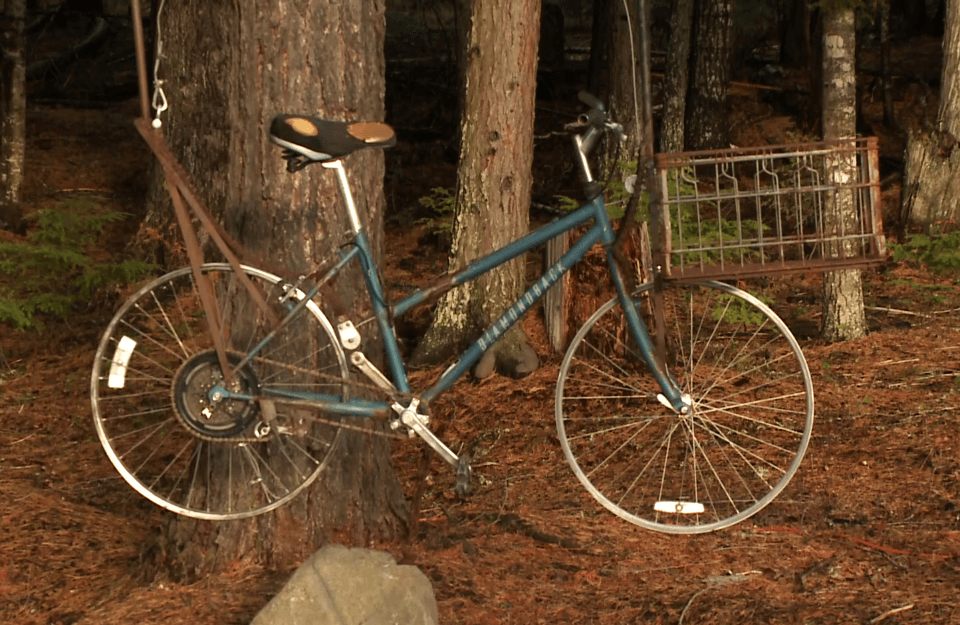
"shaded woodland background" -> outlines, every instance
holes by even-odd
[[[453,497],[446,468],[434,463],[426,475],[416,534],[408,540],[374,545],[422,568],[434,582],[443,623],[952,623],[960,620],[960,454],[956,442],[960,389],[960,275],[904,251],[903,257],[864,277],[870,337],[830,346],[818,341],[819,275],[796,276],[770,286],[777,310],[801,341],[815,377],[818,419],[808,456],[789,489],[758,516],[727,532],[690,538],[653,535],[621,522],[595,505],[566,468],[553,426],[552,400],[559,359],[549,348],[538,315],[524,321],[544,364],[540,371],[521,381],[500,378],[459,384],[439,408],[447,423],[444,439],[475,444],[478,493],[466,502]],[[116,475],[99,446],[90,418],[88,379],[94,346],[125,292],[117,288],[75,305],[66,321],[45,318],[43,329],[20,332],[0,325],[0,471],[0,621],[19,624],[128,623],[247,623],[290,573],[246,562],[208,579],[179,579],[144,573],[164,513],[138,496]],[[109,226],[87,254],[115,262],[127,253],[126,242],[137,229],[151,157],[130,123],[138,112],[133,89],[132,45],[124,12],[117,10],[101,40],[30,77],[24,212],[91,201],[101,210],[128,213],[131,218]],[[387,120],[397,128],[401,143],[387,154],[387,274],[391,291],[401,292],[446,269],[444,242],[419,199],[455,183],[457,107],[451,64],[441,62],[452,44],[438,25],[448,19],[430,2],[388,3]],[[884,124],[878,82],[878,50],[869,24],[862,26],[859,75],[864,128],[881,137],[884,212],[890,240],[898,242],[900,182],[906,127],[928,123],[935,114],[941,52],[932,3],[922,23],[903,12],[894,21],[895,124]],[[731,141],[741,146],[811,137],[807,70],[780,63],[776,3],[738,3],[739,42],[727,114]],[[558,195],[575,195],[568,137],[552,134],[577,113],[576,92],[588,84],[591,2],[563,2],[565,54],[559,67],[545,64],[539,74],[533,220],[549,219]],[[37,62],[86,37],[98,17],[80,3],[71,3],[32,37]],[[413,442],[396,446],[393,462],[410,496],[419,484],[420,445]],[[665,3],[657,3],[653,49],[663,50]],[[426,313],[400,329],[411,337],[424,328]]]

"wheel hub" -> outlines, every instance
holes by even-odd
[[[258,382],[253,372],[246,366],[238,369],[227,387],[217,354],[214,350],[208,350],[195,355],[183,363],[175,375],[172,390],[173,407],[178,418],[192,433],[203,438],[224,439],[239,436],[259,419],[259,409],[254,401],[231,399],[216,391],[210,392],[217,387],[224,388],[230,392],[255,395],[258,389]],[[228,353],[227,358],[233,366],[242,360],[238,354]]]

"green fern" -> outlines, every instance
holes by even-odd
[[[722,321],[734,324],[742,324],[753,327],[763,325],[766,319],[762,312],[752,306],[746,301],[729,294],[724,293],[718,295],[716,303],[712,312],[712,316],[715,321]],[[772,298],[757,292],[750,292],[760,301],[769,306],[773,303]]]
[[[697,241],[699,246],[706,247],[737,246],[733,248],[721,251],[688,253],[675,252],[674,263],[682,259],[685,264],[715,264],[720,262],[721,255],[726,262],[740,262],[740,254],[754,257],[758,256],[758,252],[745,250],[740,244],[742,237],[756,238],[761,230],[766,231],[770,228],[755,220],[742,219],[738,222],[724,218],[714,202],[691,203],[675,204],[671,209],[671,237],[676,246],[681,241]],[[669,170],[668,187],[673,195],[680,197],[695,197],[696,189],[691,181],[694,177],[691,171],[685,170]],[[622,218],[629,193],[623,183],[615,180],[608,185],[609,195],[608,214],[614,219]],[[637,220],[650,220],[649,193],[645,191],[641,193]],[[624,173],[636,171],[636,162],[630,162],[623,165]]]
[[[126,215],[116,212],[100,212],[89,197],[71,199],[56,208],[37,211],[29,216],[33,228],[26,242],[0,242],[0,278],[6,277],[7,286],[0,291],[0,321],[19,329],[42,328],[42,317],[65,319],[77,304],[90,301],[99,290],[110,284],[125,284],[140,280],[153,270],[153,266],[139,261],[128,260],[118,263],[98,263],[87,254],[87,249],[96,243],[106,226],[125,219]]]
[[[947,233],[915,234],[902,244],[890,244],[894,262],[905,262],[918,266],[925,266],[930,270],[938,273],[942,273],[960,270],[960,229]]]
[[[418,202],[423,207],[431,212],[431,216],[418,219],[413,223],[417,225],[427,225],[434,234],[442,237],[451,235],[453,228],[453,220],[456,202],[456,198],[452,190],[441,187],[432,188],[430,195],[419,198]]]

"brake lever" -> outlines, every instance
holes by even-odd
[[[581,102],[594,109],[598,109],[600,112],[604,111],[604,105],[598,98],[587,92],[582,90],[578,92],[578,98]]]
[[[614,134],[618,143],[622,142],[627,138],[622,125],[618,123],[614,122],[607,122],[605,125],[606,128]]]

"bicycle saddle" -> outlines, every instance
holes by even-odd
[[[288,161],[288,171],[297,171],[312,162],[319,162],[337,159],[364,148],[387,148],[396,145],[396,138],[393,128],[382,122],[357,122],[353,123],[325,120],[315,117],[303,115],[277,115],[270,125],[270,140],[284,148],[284,156]]]

